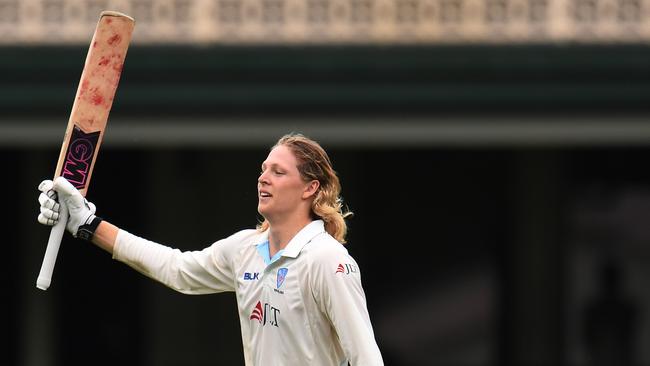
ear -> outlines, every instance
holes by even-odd
[[[303,199],[307,199],[315,195],[317,191],[320,186],[320,182],[317,180],[313,180],[309,182],[308,182],[306,186],[302,196]]]

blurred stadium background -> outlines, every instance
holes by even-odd
[[[348,249],[359,262],[377,338],[387,365],[650,365],[650,291],[650,224],[650,123],[650,0],[0,0],[0,159],[5,170],[3,224],[4,339],[1,365],[243,365],[238,319],[232,294],[192,297],[174,293],[115,262],[101,250],[66,237],[63,242],[50,290],[43,292],[34,287],[49,231],[36,223],[38,182],[52,175],[88,45],[100,11],[108,9],[128,13],[138,21],[89,195],[103,217],[134,233],[182,249],[196,249],[257,222],[255,185],[259,164],[279,135],[296,130],[320,141],[329,152],[342,179],[344,199],[356,215],[351,219]]]

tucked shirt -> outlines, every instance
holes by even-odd
[[[185,252],[152,242],[120,230],[114,247],[113,258],[123,262],[147,276],[177,291],[187,294],[204,294],[235,291],[241,327],[245,362],[247,366],[285,366],[292,365],[337,366],[350,364],[354,366],[369,366],[384,365],[375,339],[366,304],[359,267],[344,246],[327,233],[321,220],[316,220],[304,227],[287,245],[282,251],[270,258],[268,247],[268,231],[262,232],[253,229],[240,231],[200,251]]]

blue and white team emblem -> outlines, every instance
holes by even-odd
[[[279,289],[282,285],[286,277],[288,270],[287,268],[280,268],[277,273],[277,288]]]

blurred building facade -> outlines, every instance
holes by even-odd
[[[645,10],[649,5],[648,0],[87,0],[2,0],[1,4],[0,29],[3,35],[0,44],[84,42],[94,26],[99,13],[107,8],[132,15],[140,25],[134,40],[141,43],[165,44],[174,43],[184,44],[297,43],[346,43],[350,44],[389,43],[423,44],[468,42],[472,43],[587,42],[630,42],[647,41],[650,37],[650,25]]]

